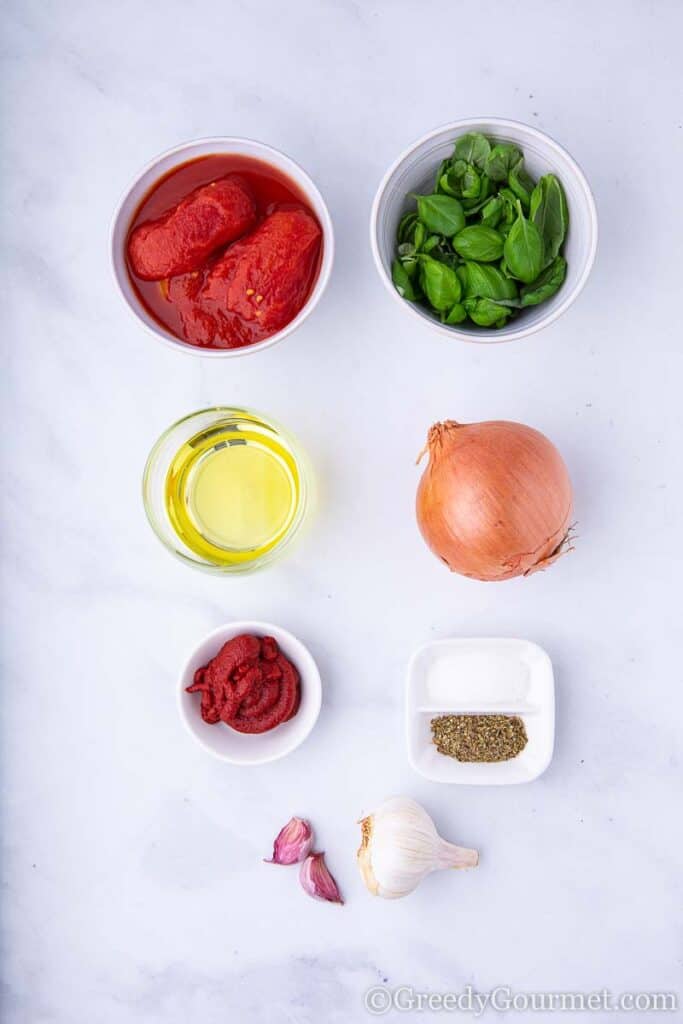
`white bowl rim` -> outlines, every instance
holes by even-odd
[[[576,299],[584,288],[594,263],[598,240],[598,221],[595,200],[585,175],[579,165],[564,147],[546,133],[524,122],[485,115],[480,115],[445,123],[431,130],[409,145],[394,161],[384,175],[375,194],[370,215],[370,243],[374,262],[383,284],[395,300],[417,320],[447,336],[476,344],[500,344],[530,336],[557,320]],[[589,216],[589,247],[583,271],[573,288],[558,306],[532,325],[521,327],[502,336],[497,332],[483,327],[477,334],[468,334],[457,329],[457,325],[449,326],[423,316],[406,300],[399,295],[384,267],[377,242],[377,220],[380,202],[390,179],[397,169],[416,149],[436,136],[446,131],[456,131],[484,123],[502,129],[521,129],[532,137],[546,144],[568,162],[584,195]]]
[[[271,347],[292,333],[316,308],[328,284],[334,263],[335,247],[333,223],[325,200],[314,181],[303,167],[285,152],[258,140],[242,136],[209,136],[186,141],[157,154],[131,179],[120,197],[112,217],[109,235],[109,250],[110,264],[117,290],[124,304],[139,325],[158,340],[174,350],[205,358],[227,358],[245,356]],[[262,151],[264,162],[274,156],[290,164],[300,175],[305,187],[299,181],[295,182],[306,195],[314,197],[320,207],[323,235],[323,254],[317,280],[306,303],[294,319],[280,331],[263,341],[233,349],[210,349],[190,344],[165,332],[142,319],[123,291],[117,267],[115,235],[125,202],[142,177],[154,170],[155,166],[166,158],[178,156],[197,147],[214,144],[221,147],[246,144]]]
[[[281,759],[294,751],[307,739],[317,722],[322,704],[322,683],[317,663],[307,646],[293,634],[284,628],[273,623],[257,620],[244,620],[227,622],[208,633],[197,642],[184,660],[179,674],[176,697],[179,714],[186,732],[208,753],[219,760],[243,767],[268,763]],[[185,691],[185,679],[188,668],[199,648],[214,640],[224,642],[242,633],[253,633],[257,635],[272,635],[279,643],[278,636],[284,636],[293,649],[303,652],[310,660],[312,671],[305,676],[301,674],[301,684],[305,683],[313,698],[313,714],[308,728],[290,745],[275,753],[268,755],[255,755],[247,759],[237,760],[224,753],[220,753],[203,741],[199,734],[193,729],[183,705],[183,695]]]

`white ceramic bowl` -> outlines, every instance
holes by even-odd
[[[191,736],[207,751],[221,760],[240,765],[253,765],[274,761],[292,752],[304,741],[314,727],[320,711],[322,692],[320,675],[314,659],[303,643],[286,630],[270,623],[258,621],[240,621],[221,626],[204,638],[192,652],[183,667],[178,680],[178,702],[181,719]],[[204,722],[200,713],[200,695],[187,693],[186,688],[192,684],[195,672],[217,654],[225,643],[234,637],[244,633],[274,637],[284,654],[298,669],[301,679],[301,701],[296,716],[267,732],[259,734],[242,734],[223,723],[211,725]]]
[[[409,760],[416,771],[432,781],[476,785],[498,785],[528,782],[538,777],[548,766],[553,754],[555,709],[552,660],[540,646],[525,640],[502,638],[453,638],[428,643],[417,650],[409,665],[406,688],[406,734]],[[515,758],[497,763],[461,762],[438,751],[432,740],[431,719],[446,714],[503,714],[520,716],[527,732],[527,744]]]
[[[465,341],[490,343],[516,340],[536,332],[554,321],[569,308],[584,287],[595,258],[598,233],[597,214],[593,196],[583,172],[564,148],[544,133],[523,123],[491,117],[480,117],[456,121],[429,132],[401,154],[388,170],[378,188],[371,211],[370,238],[374,260],[382,281],[390,293],[409,315],[428,324],[442,333]],[[414,206],[408,194],[431,192],[436,171],[441,161],[452,153],[454,139],[469,131],[477,131],[500,142],[514,143],[522,150],[527,167],[534,178],[553,171],[560,180],[566,193],[569,212],[569,228],[563,251],[567,264],[567,276],[561,288],[552,298],[541,304],[524,310],[505,327],[498,329],[459,325],[446,326],[419,306],[403,299],[395,289],[391,276],[391,266],[395,253],[397,227],[402,214]]]
[[[334,234],[331,218],[323,197],[310,177],[296,162],[283,153],[261,142],[237,137],[214,137],[184,143],[157,156],[139,173],[125,192],[115,212],[111,228],[110,251],[114,277],[124,302],[143,326],[159,340],[177,350],[204,357],[236,357],[252,354],[272,346],[296,330],[312,312],[320,300],[330,278],[334,257]],[[188,344],[168,331],[152,317],[138,299],[129,277],[125,256],[125,244],[131,222],[142,200],[156,182],[176,167],[196,158],[219,153],[227,153],[255,158],[273,166],[290,178],[305,195],[321,226],[323,234],[323,254],[317,280],[306,303],[297,316],[280,331],[261,342],[233,349],[212,349]]]

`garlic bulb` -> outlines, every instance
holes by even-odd
[[[479,856],[477,851],[456,846],[442,839],[438,834],[431,818],[417,802],[409,798],[396,797],[386,801],[371,815],[361,820],[362,840],[357,854],[361,875],[369,891],[384,898],[399,898],[413,891],[426,874],[438,869],[474,867],[478,864]]]

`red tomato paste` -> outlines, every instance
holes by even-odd
[[[300,677],[296,668],[282,653],[274,638],[242,634],[227,642],[213,659],[196,671],[192,685],[186,689],[188,693],[201,693],[201,713],[203,720],[209,724],[215,724],[220,721],[243,733],[263,733],[292,718],[298,710],[300,699]]]
[[[127,247],[129,276],[142,304],[158,322],[176,336],[193,345],[211,348],[233,348],[264,340],[287,325],[306,303],[318,275],[322,246],[322,231],[303,194],[291,180],[268,164],[246,157],[219,154],[194,160],[174,170],[155,185],[142,202],[132,222]]]

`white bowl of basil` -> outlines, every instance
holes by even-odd
[[[472,342],[501,342],[526,337],[551,323],[565,312],[583,289],[595,259],[598,231],[595,201],[583,172],[565,149],[539,130],[515,121],[485,117],[456,121],[430,132],[408,148],[390,167],[379,186],[372,208],[370,228],[371,245],[377,269],[387,289],[405,309],[442,332]]]

